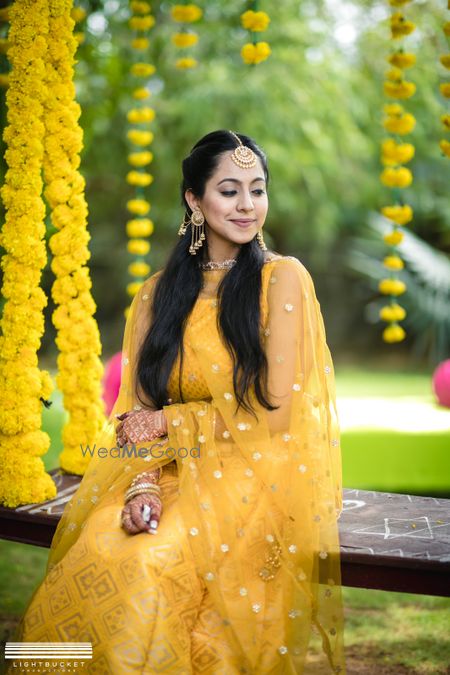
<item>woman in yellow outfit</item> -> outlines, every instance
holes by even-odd
[[[92,642],[93,656],[75,671],[93,674],[169,673],[176,675],[268,675],[313,672],[345,673],[337,518],[342,507],[339,429],[335,403],[334,372],[312,279],[300,260],[267,252],[261,232],[268,211],[266,155],[249,137],[222,130],[202,137],[183,162],[182,197],[186,210],[178,241],[164,269],[146,280],[133,300],[125,330],[120,394],[79,488],[65,510],[52,543],[47,573],[21,621],[19,640],[33,642]],[[319,668],[320,653],[311,652],[311,634],[319,638],[324,664]]]

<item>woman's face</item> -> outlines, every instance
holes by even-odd
[[[258,156],[256,164],[253,168],[242,168],[236,165],[231,158],[232,151],[224,152],[215,172],[206,184],[205,193],[201,199],[197,198],[190,190],[186,191],[185,196],[191,209],[200,208],[206,220],[206,235],[208,243],[223,244],[241,245],[250,242],[262,227],[265,221],[268,209],[268,199],[263,167],[261,161]]]

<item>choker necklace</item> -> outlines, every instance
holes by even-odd
[[[228,259],[221,262],[210,261],[203,263],[199,263],[199,267],[203,270],[230,269],[236,263],[236,259]]]

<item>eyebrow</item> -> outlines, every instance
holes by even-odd
[[[236,183],[240,184],[241,182],[240,180],[232,178],[224,178],[226,179],[222,179],[217,185],[219,185],[222,183],[227,181]],[[261,177],[258,177],[254,179],[250,182],[253,183],[258,181],[262,181],[265,182],[265,179]]]

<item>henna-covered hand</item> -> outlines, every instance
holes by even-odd
[[[129,534],[136,534],[140,532],[148,532],[151,534],[157,534],[157,530],[163,509],[161,500],[159,496],[154,494],[141,494],[131,499],[124,507],[121,514],[121,524],[123,529]],[[145,512],[144,509],[147,505],[150,509],[149,521],[144,519]]]

